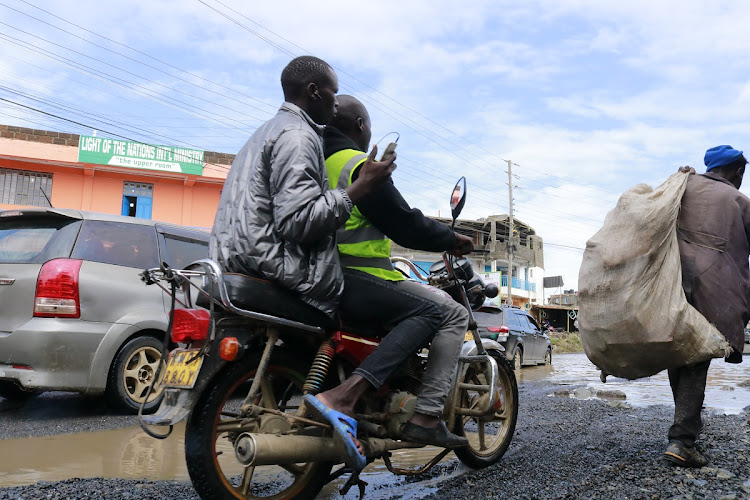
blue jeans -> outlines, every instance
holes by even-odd
[[[441,290],[408,280],[394,282],[381,279],[367,273],[345,268],[345,287],[339,311],[344,319],[349,317],[358,321],[365,321],[394,326],[375,350],[354,372],[367,380],[377,389],[414,353],[431,342],[427,365],[418,396],[416,411],[425,415],[438,416],[442,414],[445,399],[450,388],[468,323],[468,312]]]

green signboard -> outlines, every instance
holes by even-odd
[[[88,163],[173,172],[198,175],[202,175],[203,167],[204,151],[166,146],[158,146],[135,142],[91,136],[80,135],[78,161],[84,163]]]

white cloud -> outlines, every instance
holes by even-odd
[[[245,19],[213,0],[204,1],[245,26],[246,30],[197,1],[167,0],[56,1],[38,0],[33,4],[163,61],[159,62],[64,23],[20,2],[13,7],[198,85],[202,89],[72,37],[1,6],[0,20],[105,62],[94,62],[56,47],[52,51],[185,102],[167,106],[5,42],[1,42],[0,85],[31,90],[48,100],[53,98],[169,138],[199,142],[204,148],[236,152],[255,125],[272,114],[282,99],[278,78],[291,54],[314,53],[338,68],[342,90],[363,98],[373,117],[374,141],[394,130],[401,133],[396,181],[409,201],[432,215],[447,215],[447,195],[458,176],[467,175],[470,196],[464,215],[476,218],[508,211],[506,160],[516,162],[516,207],[519,218],[533,226],[546,242],[547,272],[565,275],[566,287],[575,282],[581,252],[553,244],[581,248],[620,193],[638,181],[656,185],[683,163],[700,167],[705,148],[725,142],[745,150],[750,124],[746,117],[750,91],[747,57],[750,41],[737,26],[750,17],[750,4],[738,1],[714,3],[695,0],[605,2],[594,0],[473,1],[459,5],[445,0],[365,3],[339,0],[323,4],[298,1],[242,3],[237,0],[220,0],[250,19]],[[195,117],[196,106],[223,116],[204,121]],[[221,84],[217,85],[176,70],[164,62]]]

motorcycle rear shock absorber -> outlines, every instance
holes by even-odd
[[[333,340],[329,340],[322,343],[313,361],[305,382],[303,386],[303,392],[306,394],[316,394],[320,392],[328,373],[328,370],[333,360],[336,350]]]

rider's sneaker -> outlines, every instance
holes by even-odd
[[[679,466],[699,468],[708,465],[709,461],[695,446],[691,448],[684,445],[681,441],[675,440],[671,440],[668,445],[664,454],[664,458],[668,461]]]
[[[450,432],[444,422],[440,421],[436,427],[432,428],[423,427],[409,422],[406,423],[401,434],[401,439],[417,443],[429,445],[433,445],[445,448],[455,448],[465,446],[469,443],[466,437],[459,436]]]

